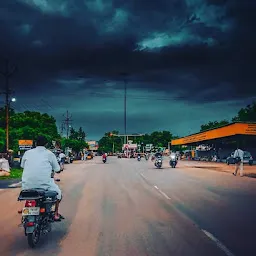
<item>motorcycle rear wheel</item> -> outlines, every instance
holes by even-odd
[[[40,232],[37,230],[36,230],[32,233],[27,235],[28,245],[32,248],[36,248],[34,247],[38,244],[40,237]]]

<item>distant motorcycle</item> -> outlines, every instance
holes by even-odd
[[[107,162],[107,158],[105,157],[102,159],[103,163],[106,163]]]
[[[169,163],[172,168],[175,168],[177,164],[177,159],[175,155],[171,155],[171,158]]]
[[[162,166],[162,158],[160,157],[158,157],[155,162],[155,165],[159,170]]]
[[[141,161],[141,156],[138,156],[137,159],[139,161]]]

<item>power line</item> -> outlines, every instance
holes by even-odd
[[[141,96],[137,96],[129,95],[130,100],[131,99],[146,100],[153,100],[166,101],[179,100],[183,100],[188,98],[184,96],[180,96],[164,97],[157,97],[153,96],[151,97]],[[86,92],[86,95],[89,95],[93,97],[100,98],[104,97],[111,98],[115,98],[119,99],[123,96],[120,94],[113,95],[113,93],[109,93],[93,92]],[[66,93],[66,95],[75,96],[81,96],[81,92],[79,93]]]

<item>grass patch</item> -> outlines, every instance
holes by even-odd
[[[5,180],[14,179],[18,179],[22,177],[22,175],[23,169],[19,168],[12,168],[10,172],[10,176],[0,176],[0,180]]]

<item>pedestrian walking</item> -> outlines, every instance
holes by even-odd
[[[243,161],[244,151],[238,148],[237,148],[235,152],[234,151],[235,167],[235,172],[233,174],[235,177],[237,174],[239,168],[240,170],[240,175],[242,178],[243,174]]]

